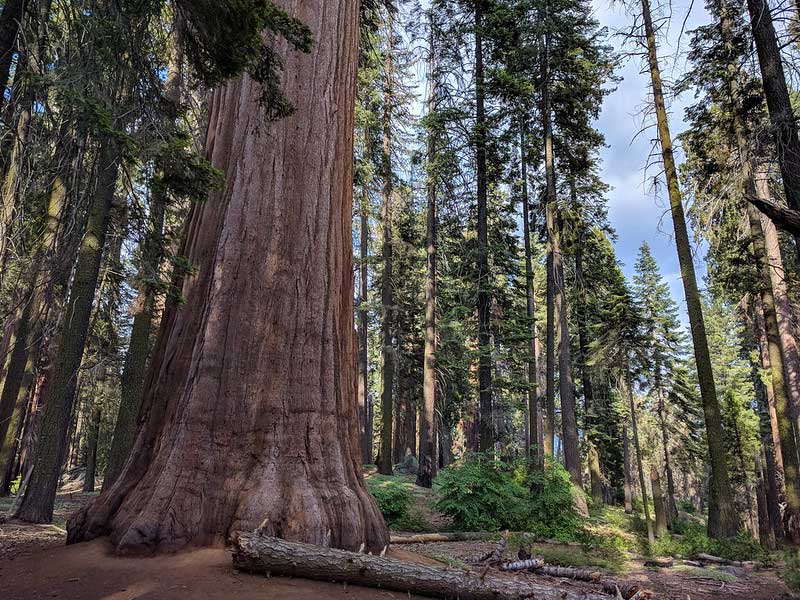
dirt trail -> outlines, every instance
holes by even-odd
[[[279,578],[266,578],[237,572],[232,568],[230,554],[222,548],[209,548],[150,558],[127,558],[114,556],[108,540],[101,539],[84,544],[54,547],[12,560],[0,560],[0,587],[3,600],[39,600],[57,598],[61,600],[143,600],[201,599],[212,600],[329,600],[408,599],[409,595],[338,584]]]

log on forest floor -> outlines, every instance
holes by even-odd
[[[399,533],[390,535],[390,543],[394,545],[424,543],[451,542],[476,541],[490,541],[495,539],[502,534],[496,532],[461,532],[409,534]],[[530,540],[527,542],[539,544],[549,544],[576,547],[581,547],[582,544],[575,542],[564,542],[548,539],[542,539]],[[502,535],[509,536],[530,536],[531,534],[524,532],[506,532]]]
[[[239,534],[233,549],[233,563],[236,568],[246,572],[340,582],[441,598],[458,598],[462,600],[511,600],[522,599],[553,600],[609,600],[606,595],[523,581],[504,577],[484,576],[472,571],[439,568],[382,557],[351,552],[284,540],[255,532]]]
[[[742,561],[730,560],[715,556],[703,553],[696,553],[693,558],[702,563],[707,563],[740,567],[745,568],[750,568],[754,567],[756,563],[753,561]]]

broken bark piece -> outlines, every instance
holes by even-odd
[[[518,561],[510,562],[500,565],[500,570],[508,572],[537,569],[545,566],[543,561],[538,559],[527,559]]]
[[[548,600],[609,600],[602,594],[573,591],[558,587],[500,577],[489,576],[481,578],[473,572],[453,569],[442,569],[426,565],[400,561],[390,558],[373,556],[274,538],[259,532],[239,534],[233,546],[233,564],[237,569],[247,572],[341,582],[441,598],[458,598],[462,600],[516,600],[525,599]]]

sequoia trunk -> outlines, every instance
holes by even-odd
[[[226,173],[226,184],[206,202],[194,206],[184,247],[197,272],[183,284],[184,307],[167,312],[154,353],[142,409],[142,425],[127,463],[114,484],[68,523],[70,543],[109,533],[119,552],[164,549],[221,541],[237,531],[261,530],[284,538],[351,549],[381,550],[388,544],[388,535],[377,505],[367,491],[361,474],[356,388],[356,344],[353,319],[352,222],[352,146],[358,18],[358,3],[342,0],[314,3],[277,2],[311,28],[316,40],[310,56],[289,51],[285,42],[275,44],[286,59],[284,92],[297,110],[291,117],[268,123],[258,101],[262,90],[248,75],[215,91],[211,101],[206,153],[212,164]]]

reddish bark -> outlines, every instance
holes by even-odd
[[[248,76],[215,91],[211,103],[206,153],[213,164],[227,173],[226,185],[193,210],[184,251],[198,271],[184,283],[185,306],[165,313],[140,416],[142,424],[130,457],[114,485],[68,523],[70,543],[109,533],[119,552],[137,552],[219,542],[237,531],[263,526],[264,532],[291,540],[355,549],[381,550],[388,542],[388,534],[376,504],[366,490],[361,472],[356,389],[356,344],[353,319],[352,220],[352,154],[358,5],[350,0],[333,0],[315,3],[276,2],[311,28],[316,42],[309,56],[288,50],[284,42],[277,45],[285,60],[284,92],[296,109],[294,116],[267,124],[257,101],[261,91]]]

